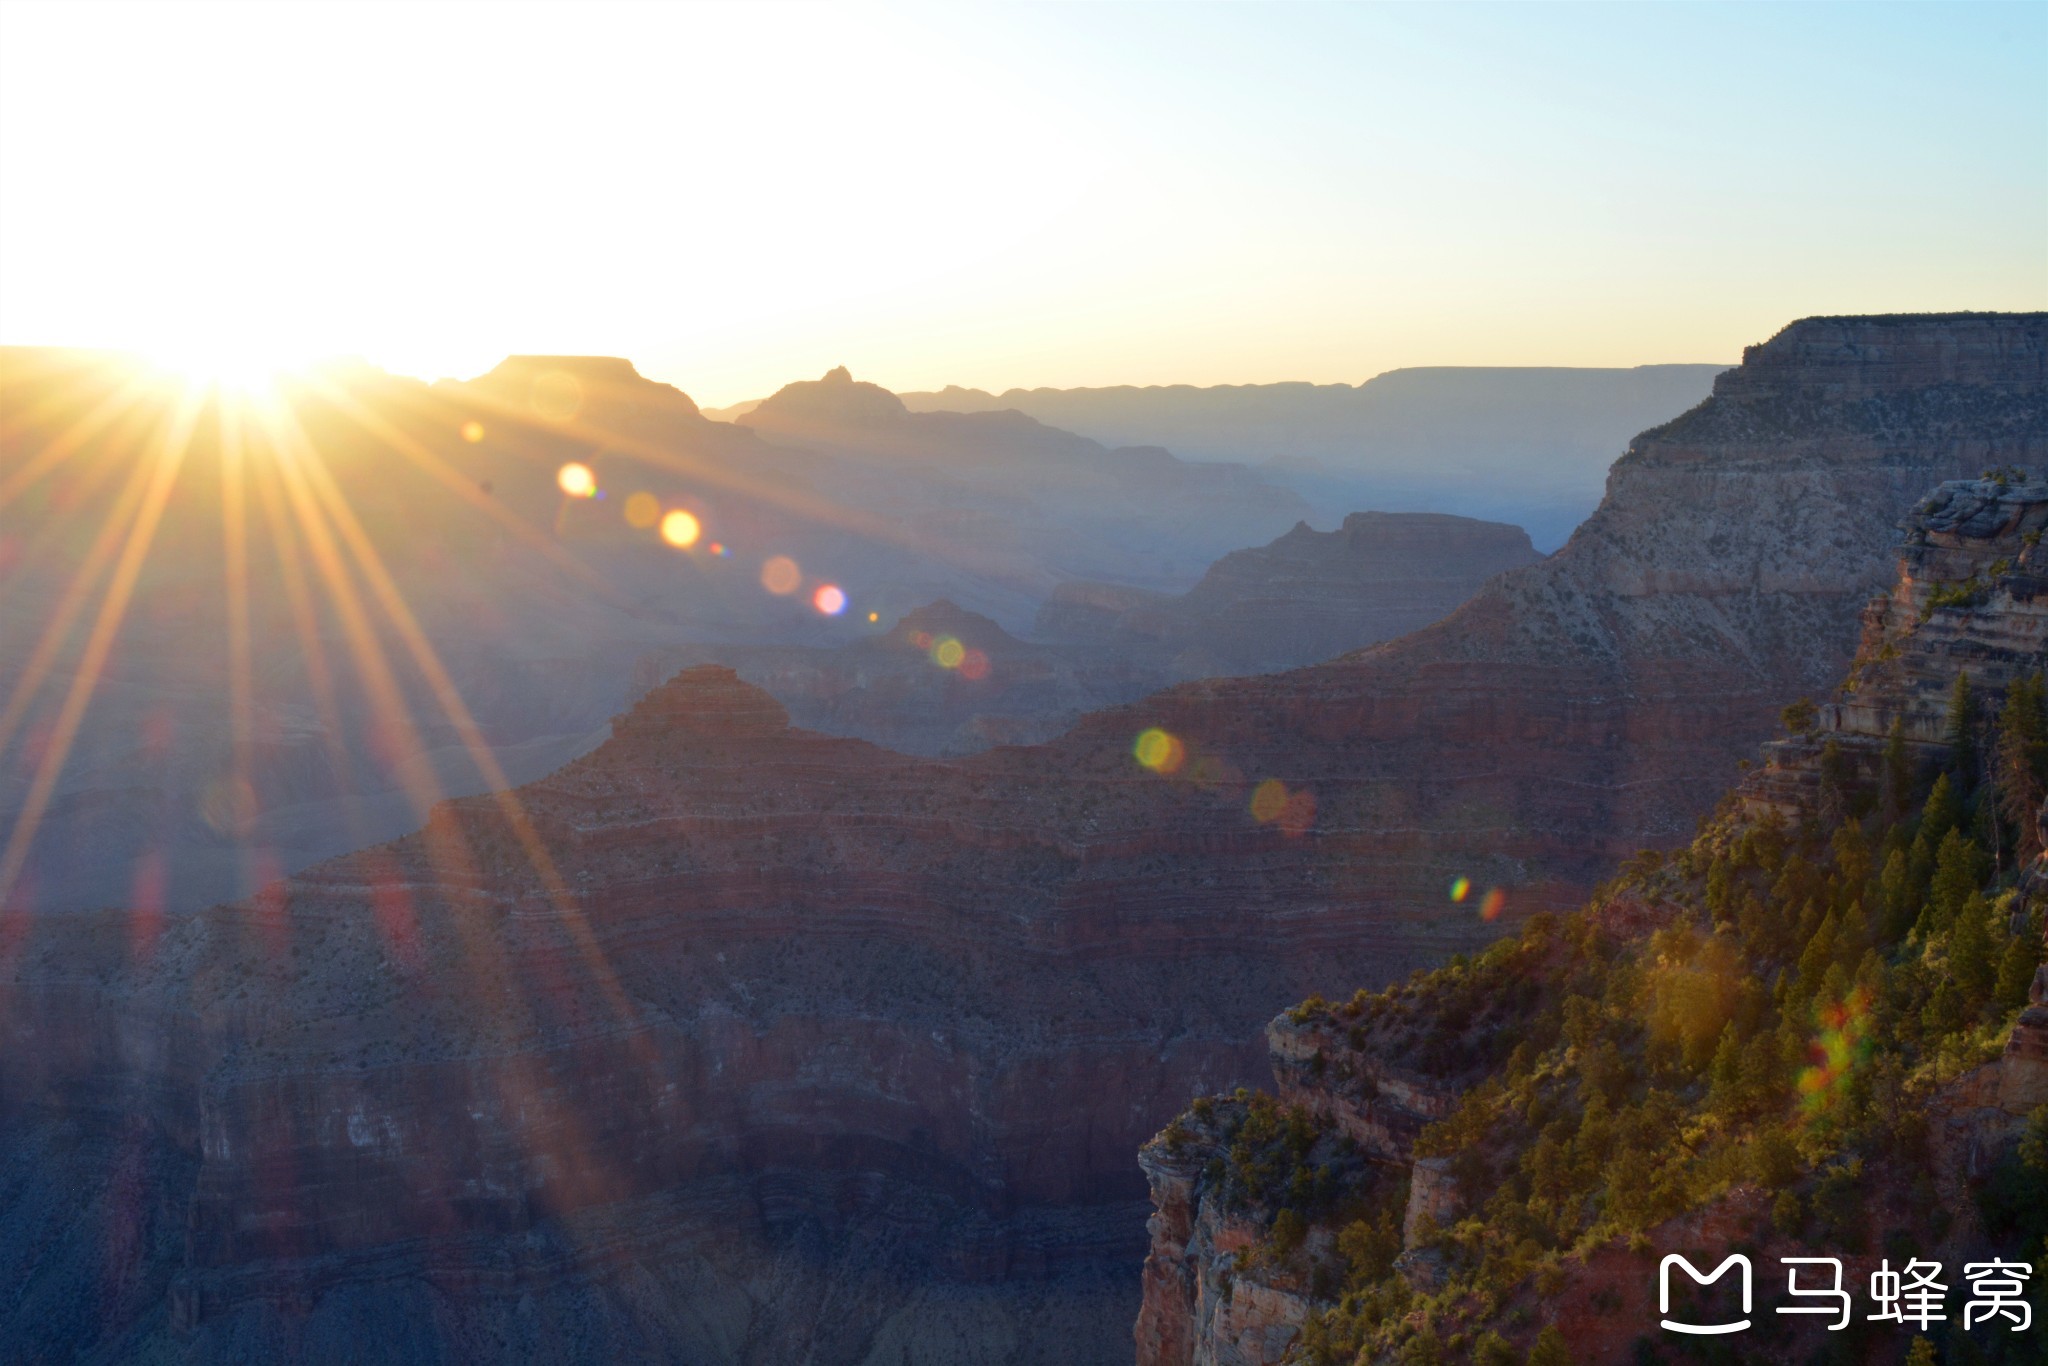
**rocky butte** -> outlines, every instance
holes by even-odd
[[[1359,654],[1293,673],[1188,685],[1088,719],[1052,744],[938,762],[793,729],[773,699],[715,667],[687,670],[641,700],[597,750],[514,794],[444,803],[420,833],[317,866],[253,899],[165,923],[117,911],[0,924],[0,1276],[0,1336],[41,1355],[338,1355],[370,1335],[411,1356],[668,1355],[694,1360],[1119,1360],[1130,1351],[1146,1191],[1131,1154],[1192,1096],[1255,1080],[1266,1070],[1258,1030],[1286,1002],[1381,982],[1485,941],[1530,909],[1575,905],[1621,850],[1678,839],[1787,701],[1841,674],[1855,643],[1859,606],[1887,577],[1889,525],[1940,479],[2048,454],[2048,317],[1807,319],[1753,350],[1704,405],[1639,439],[1613,470],[1604,506],[1556,557],[1502,575],[1441,623]],[[1446,901],[1455,874],[1501,894]],[[1399,1133],[1408,1103],[1368,1119]]]
[[[1037,632],[1044,638],[1104,644],[1160,661],[1174,680],[1269,672],[1310,664],[1416,630],[1445,616],[1493,576],[1539,559],[1522,528],[1441,514],[1361,512],[1349,514],[1335,532],[1316,532],[1304,522],[1266,546],[1232,552],[1215,563],[1192,589],[1178,597],[1144,594],[1081,580],[1061,585],[1038,615]]]

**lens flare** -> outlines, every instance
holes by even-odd
[[[991,667],[989,657],[982,650],[970,648],[965,651],[959,666],[959,672],[968,679],[977,681],[987,678]]]
[[[1812,1061],[1800,1074],[1796,1084],[1802,1113],[1809,1121],[1827,1118],[1845,1102],[1856,1071],[1871,1055],[1869,1040],[1871,1000],[1868,990],[1858,987],[1842,1002],[1817,1006],[1815,1013],[1816,1033],[1810,1043],[1809,1053]]]
[[[1449,898],[1453,903],[1463,903],[1469,894],[1471,885],[1469,879],[1463,876],[1458,876],[1452,880],[1449,890]]]
[[[867,619],[870,624],[878,623],[880,614],[876,611],[870,611],[867,615]]]
[[[537,376],[531,385],[529,397],[534,412],[545,421],[565,424],[575,417],[584,405],[585,395],[583,384],[575,376],[561,370],[552,370]]]
[[[813,604],[817,611],[828,616],[837,616],[845,611],[847,604],[847,597],[843,590],[834,585],[828,584],[819,587],[813,595]]]
[[[677,548],[689,548],[697,542],[701,533],[700,521],[688,511],[677,509],[669,511],[661,520],[660,533],[664,541]]]
[[[940,637],[932,647],[931,654],[933,661],[941,667],[949,670],[958,668],[966,657],[966,647],[957,639],[950,637]]]
[[[1152,771],[1169,775],[1178,771],[1185,761],[1186,753],[1184,742],[1166,730],[1156,727],[1141,731],[1133,745],[1133,755],[1140,765]]]
[[[779,596],[786,596],[796,591],[801,582],[801,572],[797,562],[787,556],[778,555],[767,560],[763,565],[760,577],[763,587],[768,591]]]
[[[660,502],[654,495],[645,491],[636,491],[626,499],[623,509],[623,515],[628,524],[638,530],[653,527],[660,517]]]
[[[1255,788],[1250,799],[1249,810],[1255,820],[1263,824],[1277,820],[1284,810],[1288,799],[1287,789],[1280,780],[1269,778],[1259,783]]]
[[[597,491],[597,481],[594,472],[586,464],[571,461],[560,467],[557,477],[558,485],[563,493],[573,498],[591,498]]]
[[[485,435],[485,429],[481,423],[473,419],[464,423],[461,428],[460,433],[464,441],[473,444],[481,442]]]
[[[1483,921],[1492,922],[1498,918],[1505,906],[1506,894],[1502,888],[1492,886],[1485,894],[1481,901],[1480,914]]]
[[[1280,780],[1268,778],[1255,786],[1249,805],[1250,814],[1261,824],[1275,824],[1286,835],[1297,838],[1313,827],[1316,804],[1314,794],[1304,789],[1290,791]]]

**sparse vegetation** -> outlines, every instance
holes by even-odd
[[[1924,1103],[1936,1087],[1997,1056],[2043,954],[2040,914],[2020,914],[2017,870],[2040,850],[2032,818],[2048,788],[2048,684],[2023,678],[1988,718],[1960,675],[1949,704],[1949,764],[1928,783],[1917,782],[1896,728],[1867,791],[1844,779],[1840,799],[1797,826],[1726,803],[1686,850],[1637,858],[1579,914],[1532,919],[1521,935],[1480,955],[1336,1007],[1310,1000],[1292,1018],[1351,1023],[1349,1039],[1431,1067],[1431,1041],[1473,1042],[1472,1020],[1485,1014],[1492,1049],[1452,1059],[1481,1069],[1453,1113],[1421,1134],[1417,1154],[1446,1159],[1466,1212],[1419,1239],[1446,1270],[1444,1286],[1424,1294],[1393,1271],[1402,1240],[1393,1210],[1361,1214],[1343,1169],[1310,1164],[1317,1136],[1302,1114],[1242,1093],[1221,1180],[1233,1199],[1279,1202],[1265,1256],[1297,1256],[1318,1219],[1332,1222],[1326,1302],[1296,1349],[1309,1362],[1510,1360],[1520,1340],[1531,1363],[1568,1363],[1570,1348],[1551,1328],[1533,1334],[1526,1313],[1567,1260],[1616,1243],[1647,1252],[1655,1226],[1749,1185],[1768,1193],[1753,1237],[1802,1240],[1848,1253],[1934,1240],[1953,1219],[1932,1187]],[[2039,1261],[2048,1232],[2048,1108],[1982,1185],[1983,1224],[2009,1254]],[[2034,1361],[2038,1347],[1965,1341],[1952,1326],[1943,1338],[1949,1358],[1984,1363]],[[1648,908],[1653,929],[1629,930],[1618,906]],[[1786,708],[1787,730],[1811,727],[1811,703]]]

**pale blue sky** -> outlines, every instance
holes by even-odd
[[[2048,5],[1672,5],[498,6],[11,6],[0,22],[0,339],[177,347],[279,344],[301,352],[352,350],[419,372],[466,371],[512,348],[622,352],[709,402],[732,401],[841,362],[892,387],[1362,379],[1396,365],[1723,361],[1803,313],[2048,306]]]

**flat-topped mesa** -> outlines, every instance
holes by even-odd
[[[1636,439],[1625,462],[1678,463],[1708,459],[1710,450],[1767,443],[1858,465],[1897,465],[1905,450],[1944,440],[1961,459],[1991,463],[2041,439],[2042,390],[2048,386],[2048,315],[2014,313],[1807,318],[1792,324],[1765,343],[1746,348],[1742,365],[1717,377],[1710,400]]]
[[[1764,343],[1745,348],[1742,365],[1717,377],[1713,390],[1718,398],[1750,399],[1814,390],[1835,401],[1862,399],[1888,391],[1942,385],[1971,385],[2018,392],[2048,383],[2048,349],[2042,345],[2042,314],[1956,313],[1803,318]]]
[[[1968,673],[1980,715],[1992,715],[2012,681],[2048,666],[2048,554],[2039,543],[2048,524],[2048,483],[2008,470],[1980,479],[1944,482],[1905,519],[1896,585],[1864,607],[1859,652],[1838,695],[1816,708],[1811,729],[1765,745],[1766,764],[1743,785],[1743,801],[1753,809],[1772,808],[1789,817],[1809,813],[1820,796],[1823,768],[1835,761],[1840,781],[1876,782],[1893,726],[1922,765],[1938,758],[1948,743],[1950,697],[1958,673]],[[1823,760],[1832,745],[1837,761]]]
[[[612,721],[612,742],[670,743],[679,738],[706,740],[758,739],[779,736],[790,728],[787,710],[769,694],[741,680],[733,669],[718,665],[703,665],[685,669],[641,698],[631,709]]]

